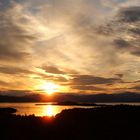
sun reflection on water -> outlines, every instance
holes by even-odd
[[[54,105],[48,105],[43,108],[43,113],[42,111],[43,116],[47,116],[50,117],[54,116],[58,113],[60,112],[58,108],[53,106]]]
[[[46,115],[50,117],[51,117],[55,115],[54,107],[53,109],[52,105],[48,105],[46,109]]]

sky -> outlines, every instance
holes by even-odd
[[[0,0],[0,79],[0,89],[1,93],[19,94],[19,95],[27,93],[39,93],[54,92],[65,93],[84,94],[107,93],[117,93],[129,91],[132,92],[139,92],[140,88],[140,0],[59,0]]]

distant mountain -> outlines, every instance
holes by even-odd
[[[66,101],[81,102],[140,102],[140,94],[138,93],[126,92],[124,93],[108,94],[102,94],[86,95],[72,95],[56,96],[55,100],[58,101]]]
[[[0,102],[63,102],[67,101],[76,102],[140,102],[140,95],[139,93],[125,92],[126,93],[112,94],[102,94],[86,95],[70,94],[59,94],[59,93],[54,96],[51,97],[46,95],[40,94],[36,94],[21,96],[22,97],[4,95],[0,95]]]

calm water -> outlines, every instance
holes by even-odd
[[[0,103],[0,107],[11,107],[17,109],[17,113],[15,114],[26,115],[30,115],[35,114],[37,116],[54,116],[59,113],[63,110],[65,109],[80,108],[91,108],[91,106],[67,106],[51,105],[49,102],[48,105],[35,105],[39,103]]]
[[[80,108],[94,108],[94,106],[65,106],[51,105],[49,102],[48,105],[35,105],[38,103],[0,103],[0,107],[11,107],[17,109],[17,113],[15,114],[26,115],[24,114],[28,115],[35,114],[37,116],[54,116],[59,113],[63,110],[65,109]],[[136,105],[140,105],[140,103],[102,103],[105,104],[109,105],[122,104]]]

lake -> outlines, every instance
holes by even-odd
[[[67,105],[69,106],[52,105],[51,103],[47,103],[47,105],[35,105],[39,103],[0,103],[0,107],[2,108],[5,107],[9,107],[17,109],[17,113],[15,114],[22,115],[30,115],[34,114],[36,116],[54,116],[59,113],[63,110],[65,109],[80,108],[93,108],[96,106],[71,106]],[[105,104],[110,105],[123,104],[136,105],[140,105],[140,103],[97,103],[100,104]],[[40,102],[39,104],[41,104]],[[42,104],[44,104],[43,102]]]

